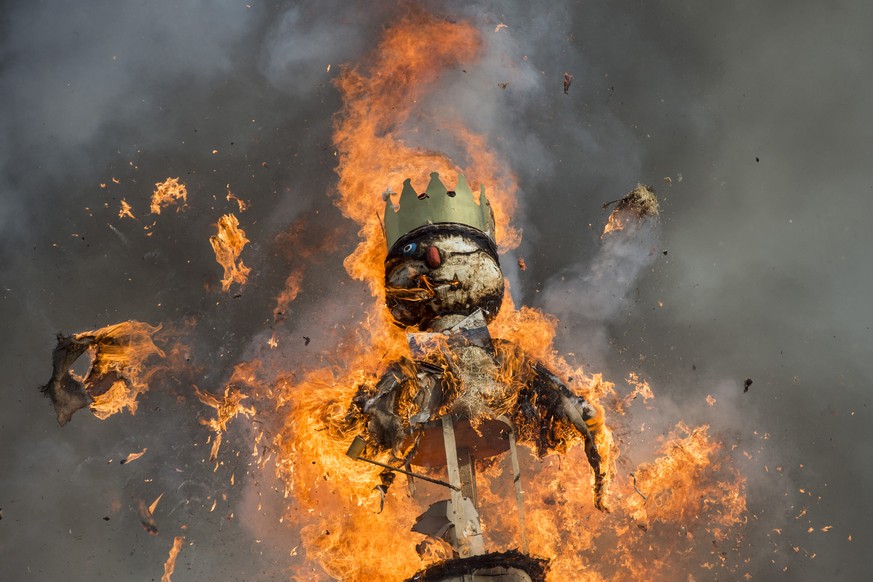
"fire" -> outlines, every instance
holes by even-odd
[[[274,310],[274,319],[278,321],[284,318],[289,305],[296,299],[301,289],[303,278],[303,272],[302,268],[297,268],[290,273],[284,284],[284,288],[276,299],[276,306]]]
[[[128,217],[132,219],[137,219],[132,212],[132,208],[130,204],[126,202],[126,200],[122,198],[120,203],[121,207],[118,214],[119,218]]]
[[[245,201],[241,199],[231,192],[229,184],[226,187],[227,192],[226,201],[233,201],[237,203],[240,213],[245,212],[248,208],[250,203]]]
[[[478,181],[470,186],[477,192],[479,183],[487,185],[489,199],[494,207],[499,244],[504,251],[513,248],[520,242],[520,234],[510,223],[515,207],[516,182],[512,173],[488,147],[484,137],[470,132],[458,122],[440,127],[445,135],[451,135],[468,157],[467,166],[459,167],[443,154],[405,145],[404,125],[413,115],[420,116],[426,113],[416,108],[443,73],[477,57],[482,44],[478,29],[466,22],[448,22],[413,8],[401,21],[386,30],[369,67],[344,66],[336,82],[344,103],[334,122],[334,142],[338,151],[339,197],[337,203],[342,212],[360,225],[361,243],[346,261],[346,268],[354,278],[368,282],[375,296],[382,297],[384,242],[379,219],[385,204],[377,194],[387,189],[397,193],[406,177],[412,177],[415,189],[424,189],[429,172],[436,171],[448,182],[455,183],[459,171]]]
[[[615,208],[610,214],[606,225],[601,236],[601,240],[610,233],[624,230],[627,224],[638,224],[641,217],[657,217],[661,211],[653,190],[647,186],[639,184],[622,199],[606,203],[602,206],[606,208],[612,204],[617,203]]]
[[[181,550],[184,538],[180,536],[175,536],[172,546],[169,553],[168,558],[164,565],[164,573],[161,579],[161,582],[171,582],[171,577],[174,572],[177,558]]]
[[[76,339],[93,335],[95,339],[94,359],[86,377],[86,382],[90,381],[91,386],[90,393],[94,399],[89,407],[97,418],[104,419],[127,408],[131,413],[136,413],[138,396],[149,388],[147,382],[150,375],[145,373],[144,367],[145,361],[154,356],[165,357],[165,353],[155,345],[153,337],[162,327],[132,321],[106,327],[96,331],[76,335]],[[107,388],[102,388],[110,378],[119,378]]]
[[[339,175],[337,207],[359,226],[360,243],[344,264],[350,276],[367,283],[374,299],[358,322],[337,339],[332,362],[319,361],[320,368],[283,373],[272,385],[262,381],[257,360],[237,365],[221,396],[193,387],[199,400],[216,411],[213,418],[200,421],[213,432],[210,460],[216,461],[224,433],[234,418],[267,415],[281,419],[275,431],[258,433],[251,451],[262,467],[270,458],[290,500],[281,520],[292,525],[301,542],[290,554],[306,554],[293,573],[296,579],[403,580],[430,564],[452,557],[450,549],[439,543],[417,545],[421,538],[413,534],[398,535],[399,528],[406,530],[430,503],[445,496],[438,486],[416,480],[416,496],[407,495],[399,481],[386,492],[373,486],[380,482],[380,468],[352,461],[345,454],[352,438],[366,429],[348,410],[360,386],[373,386],[386,364],[411,355],[406,337],[386,311],[384,276],[385,239],[379,218],[386,204],[378,193],[395,192],[408,176],[420,192],[429,173],[436,170],[451,184],[459,172],[487,186],[496,221],[498,244],[502,252],[517,247],[521,233],[511,225],[516,208],[517,179],[482,137],[455,122],[441,123],[441,131],[456,142],[465,159],[455,162],[442,153],[407,146],[409,123],[427,123],[427,112],[417,108],[435,88],[440,76],[478,58],[483,46],[482,32],[468,22],[439,19],[414,7],[394,25],[388,27],[368,64],[342,67],[336,81],[344,105],[333,121]],[[626,380],[633,390],[624,396],[602,376],[568,361],[553,348],[558,320],[538,310],[513,305],[507,284],[501,312],[489,328],[492,336],[506,340],[553,371],[568,388],[608,414],[608,426],[595,426],[602,475],[599,479],[589,467],[580,435],[552,434],[555,452],[522,450],[523,516],[515,511],[515,485],[505,455],[480,468],[479,497],[489,550],[504,551],[519,547],[523,534],[531,554],[551,560],[550,580],[676,579],[684,576],[688,560],[731,568],[713,552],[710,540],[725,544],[745,518],[745,480],[728,465],[729,454],[704,427],[679,426],[654,450],[641,451],[653,460],[635,466],[618,451],[632,439],[622,421],[630,406],[655,398],[649,384],[632,372]],[[110,414],[121,406],[136,410],[136,396],[146,384],[142,364],[147,357],[164,355],[150,339],[159,328],[130,322],[72,337],[96,345],[92,369],[109,381],[87,388],[95,414]],[[222,289],[245,284],[251,271],[238,257],[249,241],[233,213],[221,216],[210,242],[223,269]],[[615,206],[604,233],[617,233],[634,221],[658,215],[657,201],[647,187],[639,186]],[[274,317],[278,322],[302,289],[305,264],[294,264],[276,301]],[[528,361],[507,348],[499,374],[505,386],[521,383]],[[184,186],[169,178],[152,197],[152,213],[187,196]],[[183,540],[176,536],[163,576],[169,580]],[[298,256],[315,261],[317,244]],[[415,294],[432,292],[425,278]],[[292,243],[306,238],[294,231],[286,236]],[[506,409],[511,408],[512,390],[505,391]],[[374,460],[390,462],[389,451]],[[260,402],[275,405],[266,411]]]
[[[243,249],[250,241],[246,237],[245,233],[239,226],[239,222],[234,214],[222,215],[217,224],[217,234],[211,236],[209,240],[216,256],[216,260],[224,269],[224,276],[221,282],[223,291],[228,291],[233,283],[245,284],[251,271],[239,258]]]
[[[247,417],[253,417],[256,413],[256,409],[252,406],[246,406],[241,403],[248,397],[236,383],[247,378],[251,381],[251,370],[244,364],[236,367],[229,383],[225,388],[223,397],[219,398],[194,386],[195,394],[202,403],[215,409],[216,417],[209,420],[203,419],[199,422],[208,427],[215,433],[209,461],[215,461],[222,441],[222,435],[227,429],[229,422],[239,415],[243,415]]]
[[[187,200],[187,187],[183,184],[179,183],[179,178],[167,178],[166,180],[155,184],[156,189],[152,195],[150,208],[151,214],[160,214],[163,207],[167,207],[171,204],[178,204],[181,200],[182,206],[177,207],[177,213],[186,207],[185,203]]]
[[[456,124],[440,127],[460,144],[468,159],[460,166],[438,152],[412,148],[403,141],[406,121],[423,119],[427,113],[416,109],[446,70],[476,59],[482,47],[480,32],[468,22],[449,22],[414,9],[386,31],[368,66],[344,66],[336,82],[345,104],[334,120],[339,179],[338,208],[359,225],[361,242],[344,263],[349,274],[368,284],[375,299],[359,326],[340,339],[335,351],[343,356],[338,365],[309,371],[297,382],[285,377],[273,387],[278,413],[284,416],[284,425],[274,440],[277,472],[294,503],[282,518],[298,529],[307,560],[296,573],[301,580],[321,577],[311,566],[317,562],[330,577],[346,580],[404,579],[428,564],[450,557],[438,543],[416,552],[417,536],[396,536],[398,523],[407,528],[440,491],[418,481],[416,499],[405,494],[397,483],[387,493],[381,513],[379,492],[373,490],[380,469],[350,461],[344,454],[350,440],[364,427],[348,425],[347,410],[358,385],[372,383],[382,364],[409,353],[405,336],[391,323],[384,307],[384,238],[378,217],[385,205],[378,192],[397,192],[404,178],[424,180],[432,170],[441,173],[449,183],[459,171],[485,184],[496,215],[499,246],[505,251],[517,245],[521,234],[511,226],[517,187],[513,174],[488,147],[485,139]],[[569,443],[563,455],[524,458],[525,526],[532,553],[552,560],[551,580],[648,579],[673,575],[667,560],[644,559],[654,541],[645,533],[667,525],[692,531],[709,527],[721,536],[742,520],[744,510],[743,481],[721,465],[723,452],[704,428],[679,428],[679,433],[663,445],[660,457],[631,471],[621,469],[617,440],[606,426],[597,435],[604,473],[603,494],[610,513],[596,512],[592,473],[586,461],[584,447]],[[502,310],[490,327],[493,336],[511,341],[556,372],[575,391],[619,417],[633,401],[646,401],[654,397],[647,383],[632,374],[627,378],[634,391],[620,398],[613,383],[566,361],[553,347],[557,320],[535,309],[514,307],[507,291]],[[480,499],[489,545],[498,551],[518,547],[521,524],[516,513],[505,509],[513,494],[502,460],[481,473]],[[302,271],[293,269],[276,304],[279,314],[300,290]],[[638,218],[658,213],[650,200],[645,204],[619,203],[613,224],[622,212],[634,212]],[[510,363],[504,373],[515,374]]]

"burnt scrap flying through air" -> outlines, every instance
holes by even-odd
[[[493,211],[482,187],[477,203],[463,174],[453,190],[448,190],[434,171],[425,192],[417,194],[407,178],[397,205],[387,194],[384,225],[388,248],[385,264],[386,304],[398,326],[406,328],[411,357],[392,362],[376,384],[361,386],[349,410],[349,420],[364,428],[349,448],[349,457],[361,460],[388,453],[391,461],[385,464],[379,487],[384,493],[399,470],[413,483],[424,470],[445,467],[445,479],[424,478],[447,487],[449,499],[432,504],[412,527],[414,531],[449,542],[456,556],[413,576],[412,580],[448,581],[475,580],[480,576],[509,581],[542,580],[548,564],[527,554],[521,477],[516,443],[527,443],[541,455],[583,440],[594,477],[596,506],[603,510],[603,472],[595,440],[603,425],[603,410],[574,392],[554,373],[511,342],[491,337],[487,326],[497,315],[504,295],[504,281],[496,248]],[[520,552],[489,553],[481,526],[476,480],[476,465],[509,450],[521,528]]]

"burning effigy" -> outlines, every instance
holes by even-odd
[[[740,570],[716,549],[745,518],[744,482],[705,427],[665,420],[651,433],[616,430],[632,400],[648,401],[653,395],[645,381],[629,374],[633,393],[622,396],[614,385],[553,348],[558,319],[534,308],[515,305],[500,263],[519,245],[521,231],[514,216],[519,188],[511,168],[487,141],[459,119],[439,119],[442,141],[452,141],[452,155],[411,143],[407,123],[425,123],[428,114],[419,110],[443,73],[476,61],[483,49],[482,32],[469,22],[444,19],[415,8],[387,28],[368,61],[339,67],[336,84],[344,105],[334,118],[333,135],[338,177],[334,203],[358,232],[359,242],[343,263],[350,278],[365,283],[373,301],[355,309],[355,320],[333,326],[333,357],[302,362],[293,370],[275,349],[290,305],[307,282],[300,264],[284,278],[284,290],[264,311],[275,326],[257,339],[271,350],[235,365],[224,386],[191,385],[190,395],[209,409],[209,461],[218,468],[236,435],[222,437],[232,424],[251,421],[250,441],[236,451],[252,451],[251,471],[271,471],[286,501],[274,519],[288,526],[288,575],[298,580],[393,581],[678,579],[691,559],[707,570],[722,566],[735,578]],[[102,418],[120,410],[95,407],[114,393],[133,412],[161,350],[151,339],[157,331],[128,324],[58,338],[52,378],[43,391],[52,399],[62,425],[77,409],[89,406]],[[250,269],[241,260],[242,249],[257,232],[226,213],[208,240],[223,271],[222,293],[246,284]],[[604,249],[632,239],[660,213],[656,196],[641,185],[617,203],[602,238]],[[632,438],[646,442],[636,462],[618,453]],[[88,351],[92,366],[80,377],[72,367]],[[312,242],[301,242],[300,257],[313,253]],[[180,547],[175,541],[166,572]]]
[[[366,426],[364,439],[374,452],[389,451],[397,466],[383,465],[382,484],[385,489],[394,480],[394,471],[403,468],[411,483],[416,477],[407,467],[445,467],[451,499],[434,503],[418,520],[412,530],[449,542],[459,560],[487,554],[477,507],[476,463],[509,451],[521,520],[523,525],[523,499],[517,443],[529,444],[541,454],[564,449],[581,440],[594,476],[595,505],[603,510],[603,473],[596,440],[603,425],[603,411],[580,394],[573,393],[559,377],[513,342],[490,337],[488,325],[498,314],[504,296],[504,280],[494,239],[494,217],[483,186],[476,201],[463,174],[454,189],[449,191],[434,171],[425,192],[417,194],[407,178],[398,202],[386,200],[385,234],[389,248],[385,262],[386,303],[396,324],[407,330],[411,356],[391,363],[376,383],[361,385],[350,410],[351,421]],[[493,560],[480,560],[465,572],[472,576],[501,565],[502,557],[496,553]],[[508,574],[521,568],[506,567],[506,580],[528,580],[531,572]],[[526,538],[521,543],[527,552]]]

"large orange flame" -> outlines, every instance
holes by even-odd
[[[449,183],[460,172],[486,187],[496,215],[498,242],[503,251],[517,245],[521,234],[511,226],[517,188],[512,172],[487,145],[487,140],[456,123],[441,126],[442,137],[452,136],[467,158],[456,162],[439,153],[409,146],[403,140],[412,123],[428,116],[418,108],[446,71],[477,59],[483,45],[480,31],[468,22],[449,22],[413,8],[386,31],[368,63],[344,67],[337,81],[344,105],[333,122],[339,177],[337,204],[345,216],[358,223],[361,242],[344,263],[351,276],[368,284],[374,298],[358,325],[339,338],[334,352],[342,357],[335,365],[284,376],[269,390],[249,382],[253,390],[274,399],[283,424],[272,440],[277,473],[291,502],[282,518],[298,533],[306,558],[293,573],[297,580],[320,580],[327,576],[348,581],[404,579],[431,563],[451,556],[444,545],[416,546],[423,538],[405,531],[429,503],[444,496],[439,488],[418,481],[414,499],[397,483],[389,490],[380,512],[379,468],[349,460],[344,454],[352,438],[366,427],[349,425],[348,407],[359,386],[374,382],[386,364],[410,353],[403,333],[391,323],[384,305],[384,271],[385,241],[379,219],[385,204],[379,193],[398,190],[408,176],[419,190],[431,171],[440,172]],[[532,553],[552,560],[551,580],[675,579],[680,570],[670,556],[706,558],[712,553],[707,544],[693,544],[702,531],[720,540],[744,518],[743,480],[723,463],[724,453],[705,429],[681,426],[663,444],[659,458],[632,469],[618,457],[618,439],[607,426],[598,431],[598,445],[607,475],[607,503],[612,513],[596,511],[584,447],[574,446],[540,460],[527,452],[523,458],[527,533]],[[502,310],[491,326],[492,335],[511,341],[553,370],[577,392],[613,414],[614,423],[638,395],[643,401],[653,397],[647,383],[631,375],[634,392],[622,398],[612,383],[565,360],[553,347],[557,320],[535,309],[515,307],[507,291]],[[485,533],[491,550],[507,549],[519,546],[520,523],[514,507],[513,485],[502,459],[482,469],[480,492]],[[283,308],[297,292],[300,276],[292,274],[278,303]],[[242,393],[225,392],[233,415],[241,412]],[[225,426],[220,412],[213,426],[219,433]],[[683,532],[681,539],[667,539],[666,531]],[[204,399],[220,410],[220,399]]]

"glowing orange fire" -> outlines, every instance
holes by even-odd
[[[359,384],[373,381],[382,364],[409,352],[404,334],[390,322],[384,306],[384,239],[378,218],[385,205],[378,193],[397,190],[408,176],[420,190],[431,171],[439,171],[450,183],[459,171],[488,186],[497,221],[498,242],[503,250],[516,246],[521,234],[510,226],[515,206],[516,182],[512,173],[487,146],[486,140],[457,124],[441,127],[462,145],[468,159],[460,166],[439,153],[408,147],[403,141],[404,124],[415,114],[419,119],[427,113],[415,109],[445,70],[476,59],[482,44],[479,30],[467,22],[449,22],[414,9],[387,30],[367,66],[345,66],[336,82],[345,103],[333,122],[339,166],[339,209],[360,226],[360,245],[344,262],[350,275],[369,284],[374,300],[360,325],[339,342],[336,351],[344,355],[337,367],[311,370],[298,382],[285,377],[271,390],[285,424],[273,440],[277,472],[294,502],[282,518],[298,531],[308,560],[295,571],[297,579],[321,579],[322,572],[341,580],[399,580],[450,554],[438,545],[416,552],[417,535],[397,536],[397,526],[408,527],[440,490],[420,483],[415,498],[408,497],[397,484],[389,491],[383,511],[378,514],[378,468],[351,462],[344,454],[352,437],[364,427],[349,427],[346,418],[349,403]],[[530,454],[525,457],[526,526],[532,553],[552,559],[551,580],[671,579],[670,552],[693,552],[695,532],[706,531],[721,537],[744,518],[743,480],[720,465],[721,450],[704,428],[681,427],[663,444],[658,458],[631,471],[619,469],[618,443],[606,426],[597,437],[607,475],[607,514],[594,510],[591,473],[580,445],[540,461]],[[556,320],[536,310],[514,306],[507,292],[502,311],[491,327],[493,336],[510,340],[554,370],[578,392],[619,416],[636,397],[643,401],[653,397],[649,386],[632,375],[633,392],[620,398],[613,384],[565,361],[553,348]],[[490,549],[499,550],[519,546],[519,524],[514,512],[504,510],[512,494],[500,462],[481,472],[480,500]],[[648,534],[664,526],[688,533],[678,542],[664,543]],[[298,276],[291,272],[286,299],[296,294]],[[658,545],[659,555],[653,558],[651,545]],[[705,543],[696,552],[709,556]]]
[[[251,418],[257,412],[253,406],[244,406],[241,402],[249,397],[238,387],[231,383],[226,386],[223,397],[219,398],[194,386],[196,395],[200,401],[216,410],[216,418],[209,420],[200,420],[201,424],[209,427],[215,434],[210,456],[210,461],[215,461],[222,441],[222,433],[227,430],[228,423],[237,416],[241,414]]]
[[[184,538],[180,536],[175,536],[174,540],[167,559],[164,566],[164,573],[161,579],[161,582],[171,582],[171,577],[174,572],[177,558],[181,550]]]
[[[148,389],[148,380],[158,368],[145,369],[144,363],[154,356],[165,358],[165,353],[154,344],[154,336],[162,327],[135,321],[129,321],[108,326],[94,331],[83,332],[75,335],[74,339],[94,338],[94,344],[91,349],[93,360],[85,379],[88,392],[93,398],[90,408],[96,417],[104,419],[127,408],[133,414],[137,408],[137,399],[140,394]]]
[[[221,282],[223,291],[228,291],[233,283],[245,284],[251,271],[239,258],[244,246],[250,242],[246,237],[245,233],[239,226],[239,222],[234,214],[222,215],[217,224],[217,233],[211,236],[209,240],[215,254],[216,260],[224,269],[224,276]]]
[[[152,214],[160,214],[163,207],[167,207],[171,204],[178,204],[181,200],[182,206],[177,206],[177,213],[185,208],[185,203],[187,200],[187,187],[183,184],[179,183],[179,178],[167,178],[166,180],[155,184],[156,188],[151,199],[150,210]]]
[[[444,496],[444,490],[419,480],[414,498],[397,483],[388,492],[380,512],[379,468],[349,460],[345,453],[352,438],[366,429],[348,418],[349,405],[359,386],[372,384],[388,363],[410,354],[406,338],[385,309],[384,271],[385,241],[379,218],[385,206],[380,192],[397,192],[406,177],[421,191],[430,172],[438,171],[449,184],[461,173],[486,187],[495,213],[498,243],[502,251],[518,246],[521,234],[512,225],[518,187],[512,171],[488,146],[486,137],[472,133],[458,121],[441,124],[441,131],[456,141],[465,159],[454,161],[440,153],[410,147],[402,140],[410,122],[426,118],[428,112],[417,109],[445,72],[477,59],[483,46],[482,32],[470,23],[445,20],[414,8],[388,29],[368,63],[343,68],[336,82],[344,103],[333,124],[339,176],[337,206],[359,226],[360,243],[344,264],[350,276],[367,283],[374,299],[358,322],[336,341],[336,364],[285,374],[272,387],[260,383],[256,361],[237,366],[221,397],[194,388],[199,401],[215,409],[215,417],[201,422],[213,431],[211,459],[216,460],[227,425],[237,416],[253,417],[257,410],[243,401],[271,401],[276,410],[259,413],[279,415],[281,422],[272,436],[257,435],[252,454],[256,457],[260,442],[269,440],[273,462],[290,501],[282,517],[299,537],[305,560],[295,566],[294,579],[319,580],[326,576],[345,581],[402,580],[434,562],[451,557],[451,550],[439,543],[417,548],[422,537],[405,531],[431,502]],[[502,309],[490,328],[492,336],[510,341],[557,373],[569,387],[606,412],[609,426],[598,427],[597,442],[605,472],[605,504],[609,512],[596,510],[592,475],[580,440],[543,459],[523,450],[524,525],[531,553],[551,560],[550,580],[668,580],[685,578],[680,559],[714,567],[728,567],[711,546],[725,542],[745,517],[744,480],[724,462],[725,453],[706,428],[680,424],[646,456],[654,459],[635,467],[619,455],[622,416],[631,405],[654,398],[650,386],[633,373],[627,381],[633,390],[624,395],[602,376],[570,363],[554,349],[557,320],[537,310],[513,305],[507,286]],[[106,415],[126,406],[133,411],[145,380],[141,362],[150,355],[164,355],[150,340],[157,328],[131,322],[91,332],[104,339],[92,366],[113,371],[122,379],[93,392],[95,414]],[[480,468],[480,505],[489,551],[519,547],[522,527],[514,510],[514,489],[503,458]],[[249,241],[233,213],[221,217],[210,243],[223,270],[222,289],[245,284],[251,270],[238,258]],[[157,185],[151,212],[186,199],[187,191],[175,178]],[[294,265],[277,300],[276,319],[296,297],[302,284],[303,266]],[[630,220],[652,216],[622,201],[609,218],[613,233]],[[183,541],[175,537],[163,578],[169,580]],[[516,370],[510,363],[502,372],[510,383]],[[499,25],[492,34],[506,34]]]
[[[132,208],[130,204],[126,202],[123,198],[120,203],[121,206],[118,214],[119,218],[128,217],[132,219],[137,219],[132,212]]]

